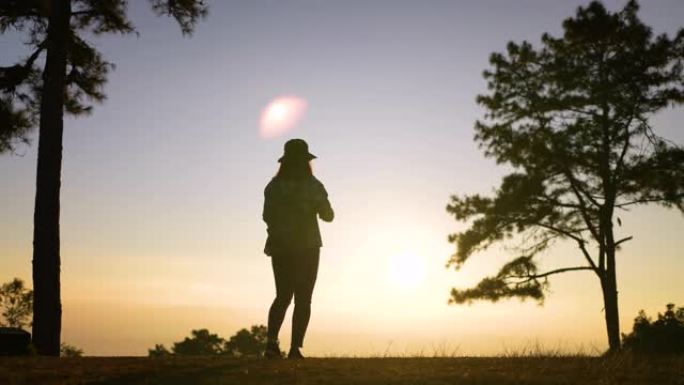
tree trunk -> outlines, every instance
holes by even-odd
[[[606,325],[610,352],[615,352],[621,348],[618,302],[618,296],[616,279],[615,258],[615,249],[614,246],[606,251],[606,269],[602,278],[601,283],[603,294]]]
[[[67,50],[70,26],[71,0],[52,0],[50,9],[47,52],[41,99],[34,222],[33,259],[34,308],[33,323],[33,343],[39,355],[59,356],[60,350],[61,315],[60,284],[60,236],[59,227],[64,98],[66,83]]]

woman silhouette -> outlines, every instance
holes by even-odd
[[[307,143],[301,139],[292,139],[285,143],[284,154],[278,161],[280,165],[279,171],[266,187],[263,214],[263,219],[266,223],[268,235],[264,252],[271,257],[276,289],[276,297],[271,306],[268,317],[268,340],[265,356],[269,358],[281,358],[278,336],[286,311],[294,295],[295,303],[292,324],[292,338],[288,358],[297,359],[304,358],[300,351],[309,321],[311,300],[318,269],[320,248],[322,245],[317,216],[327,222],[332,222],[334,215],[323,184],[313,176],[310,161],[316,157],[309,153]]]

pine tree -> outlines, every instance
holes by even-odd
[[[61,310],[60,287],[60,235],[59,231],[63,122],[64,113],[77,116],[91,113],[93,104],[105,99],[103,88],[112,65],[84,36],[135,33],[136,29],[127,17],[127,0],[0,0],[0,32],[15,31],[26,35],[26,41],[33,51],[30,56],[13,66],[0,68],[0,152],[13,150],[17,143],[27,141],[31,128],[37,125],[39,129],[33,248],[34,311],[33,332],[34,344],[39,354],[58,356],[60,351]],[[190,34],[197,22],[207,14],[207,7],[202,0],[148,0],[153,11],[159,16],[170,16],[177,21],[184,35]]]
[[[452,289],[451,302],[460,303],[516,297],[543,300],[550,275],[575,271],[591,271],[599,280],[602,290],[609,347],[613,351],[620,348],[616,255],[621,245],[632,239],[631,235],[617,236],[621,222],[619,212],[638,205],[655,204],[684,210],[684,149],[657,135],[648,119],[666,107],[684,102],[684,29],[672,38],[664,34],[656,36],[638,17],[638,3],[632,0],[620,11],[611,14],[600,2],[594,1],[563,22],[563,34],[560,38],[544,34],[538,48],[527,42],[509,43],[505,54],[495,53],[489,58],[493,68],[484,73],[490,91],[476,100],[486,111],[485,119],[476,123],[476,139],[487,156],[512,168],[492,197],[477,195],[452,197],[447,209],[459,221],[470,221],[467,230],[449,236],[458,249],[448,263],[458,269],[475,253],[495,243],[514,237],[521,241],[514,259],[504,265],[495,276],[485,278],[474,287],[467,289]],[[578,247],[579,264],[546,271],[538,269],[539,254],[557,241],[571,241]]]

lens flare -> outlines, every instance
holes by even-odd
[[[303,99],[296,96],[281,96],[272,100],[262,111],[260,119],[260,136],[265,139],[270,139],[278,137],[288,132],[296,126],[302,119],[306,111],[308,103]]]

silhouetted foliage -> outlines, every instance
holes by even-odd
[[[224,353],[226,354],[238,356],[253,356],[262,357],[265,351],[267,342],[267,327],[263,325],[253,325],[250,330],[242,329],[239,331],[226,342],[224,348]]]
[[[14,65],[0,68],[0,153],[13,150],[17,143],[26,142],[31,128],[39,125],[39,136],[34,225],[33,277],[35,294],[33,332],[34,344],[39,354],[59,356],[61,323],[60,276],[60,246],[59,223],[63,128],[64,113],[76,116],[91,114],[94,103],[102,102],[105,98],[103,87],[113,66],[86,37],[93,37],[105,34],[136,34],[136,29],[127,17],[127,0],[0,0],[0,33],[11,31],[25,35],[24,43],[31,49],[28,57],[22,58]],[[148,0],[154,13],[172,17],[177,21],[184,35],[191,33],[196,23],[207,14],[207,5],[201,0]]]
[[[63,357],[69,358],[82,357],[83,355],[83,350],[71,345],[65,343],[61,343],[60,348],[60,356]]]
[[[642,309],[634,321],[632,332],[628,334],[623,334],[623,347],[631,351],[650,354],[684,354],[684,306],[676,309],[674,304],[668,304],[664,313],[658,313],[657,320],[653,321]]]
[[[8,67],[0,67],[0,152],[11,151],[17,142],[27,142],[29,130],[38,122],[41,106],[40,99],[45,69],[40,67],[40,57],[54,47],[48,43],[51,19],[63,6],[70,23],[61,33],[65,34],[66,61],[64,111],[74,116],[92,113],[92,103],[102,102],[106,97],[103,88],[113,64],[105,60],[93,44],[83,39],[82,35],[122,34],[137,33],[136,28],[128,18],[127,12],[128,0],[80,0],[60,1],[51,6],[48,2],[37,0],[0,0],[0,33],[11,31],[25,33],[27,46],[34,48],[29,56]],[[207,5],[201,0],[148,0],[153,12],[159,16],[169,16],[177,21],[184,35],[191,34],[197,22],[208,14]]]
[[[483,72],[490,91],[476,99],[486,110],[485,120],[475,122],[476,139],[487,156],[512,168],[492,197],[477,195],[452,197],[447,209],[459,221],[470,221],[467,230],[448,237],[458,248],[447,264],[458,269],[474,254],[498,242],[513,238],[520,240],[515,257],[494,276],[485,278],[472,289],[452,289],[450,302],[465,303],[481,299],[493,301],[510,297],[530,298],[543,302],[550,275],[573,271],[592,271],[601,283],[604,300],[607,331],[611,350],[620,346],[615,254],[621,244],[630,240],[631,236],[617,237],[614,227],[617,211],[651,203],[684,210],[684,149],[655,134],[648,118],[667,107],[684,102],[684,29],[673,38],[663,35],[654,36],[650,28],[639,21],[637,1],[631,0],[619,11],[611,14],[600,2],[594,1],[563,22],[563,35],[559,37],[543,34],[540,45],[509,42],[506,53],[494,53],[489,60],[493,68]],[[576,244],[581,264],[541,271],[538,264],[540,253],[559,241],[570,241]]]
[[[30,321],[32,313],[33,299],[33,291],[25,287],[24,283],[20,278],[15,278],[11,281],[0,285],[0,308],[2,308],[2,315],[4,322],[0,319],[0,326],[5,327],[24,328],[31,325]]]
[[[267,328],[263,325],[254,325],[249,329],[241,329],[228,340],[210,332],[206,329],[192,330],[190,337],[187,337],[182,341],[174,343],[170,352],[163,344],[156,344],[153,349],[148,349],[148,357],[163,357],[171,355],[225,355],[239,357],[259,357],[263,356],[266,346],[267,334]]]
[[[174,343],[172,350],[174,354],[181,355],[214,355],[221,354],[225,340],[216,334],[212,334],[206,329],[200,329],[198,330],[192,330],[191,337],[186,337],[183,341]]]
[[[157,358],[170,356],[172,353],[162,344],[156,344],[154,348],[152,349],[148,349],[148,356],[150,357]]]

